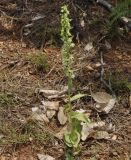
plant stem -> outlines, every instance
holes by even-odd
[[[68,77],[68,99],[69,109],[70,113],[72,110],[71,101],[71,97],[72,83],[72,79],[69,75]]]

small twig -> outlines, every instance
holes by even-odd
[[[102,52],[100,52],[101,66],[101,75],[100,79],[103,84],[109,89],[114,97],[116,97],[111,85],[110,78],[109,80],[109,84],[105,81],[103,77],[104,77],[104,63],[103,56]]]
[[[84,13],[85,13],[87,12],[83,10],[80,6],[76,4],[76,7]]]
[[[49,76],[56,67],[58,64],[58,63],[54,65],[50,70],[45,77],[46,78]]]

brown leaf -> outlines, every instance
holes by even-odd
[[[111,139],[113,140],[117,140],[117,135],[113,135]]]
[[[59,109],[58,115],[58,119],[61,125],[64,125],[66,123],[67,119],[66,115],[64,113],[64,109],[65,108],[61,107]]]
[[[56,113],[56,111],[52,110],[47,110],[46,114],[49,119],[52,119],[53,117]]]
[[[108,103],[103,103],[99,104],[101,103],[97,103],[96,102],[95,107],[98,112],[106,112],[104,113],[108,114],[114,106],[116,102],[116,98],[111,98],[113,99],[110,99]]]
[[[67,126],[65,126],[59,131],[61,132],[56,133],[55,136],[56,137],[61,140],[62,139],[63,139],[64,134],[67,130]]]
[[[99,122],[94,122],[87,124],[83,123],[82,125],[81,138],[84,142],[92,132],[94,132],[95,127],[96,128],[100,128],[104,126],[105,126],[105,122],[101,121]]]
[[[100,103],[107,103],[111,100],[109,99],[112,99],[112,96],[109,94],[105,92],[98,92],[94,93],[91,93],[92,98],[97,102]]]
[[[89,136],[92,137],[95,139],[110,139],[110,137],[108,133],[109,132],[103,131],[96,131],[94,132]]]
[[[56,112],[59,108],[59,101],[42,101],[42,105],[45,106],[43,107],[51,110],[56,110]]]
[[[32,119],[34,120],[41,121],[45,121],[43,122],[49,123],[49,119],[47,118],[45,114],[41,113],[42,114],[35,113],[32,115]]]
[[[49,99],[59,98],[64,97],[64,94],[68,91],[68,87],[66,86],[65,85],[61,91],[53,90],[40,89],[36,89],[35,93],[38,94],[42,94],[43,96],[48,98]]]
[[[92,42],[90,42],[85,46],[84,50],[87,51],[89,51],[93,49],[93,45]]]
[[[56,159],[52,157],[52,156],[40,154],[37,154],[39,160],[54,160]]]
[[[114,106],[116,102],[116,98],[111,98],[113,99],[110,99],[108,103],[104,109],[102,110],[106,113],[109,113]]]
[[[41,94],[45,95],[43,96],[48,96],[52,95],[59,94],[59,91],[55,90],[50,90],[42,89],[38,89],[34,92]]]

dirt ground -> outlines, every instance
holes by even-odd
[[[6,18],[1,15],[1,22],[4,18],[4,23],[6,30],[0,25],[0,160],[38,160],[38,154],[47,154],[53,157],[57,160],[64,160],[66,148],[63,141],[55,137],[55,134],[60,131],[62,127],[55,116],[47,125],[43,122],[42,126],[37,122],[30,120],[30,117],[32,113],[32,108],[39,106],[43,98],[43,97],[36,94],[36,88],[45,89],[61,90],[62,87],[67,85],[67,80],[63,72],[61,58],[60,47],[47,42],[42,49],[42,54],[47,56],[48,68],[42,72],[36,68],[36,67],[29,58],[32,55],[36,56],[38,50],[34,44],[25,41],[13,33],[17,33],[17,28],[11,33],[9,27],[12,23],[11,19]],[[113,84],[113,90],[115,91],[118,101],[114,108],[107,114],[99,113],[94,109],[92,99],[90,98],[83,98],[78,103],[74,103],[74,105],[77,109],[81,108],[91,111],[90,117],[92,121],[103,120],[107,126],[111,124],[113,129],[109,129],[108,132],[112,138],[110,139],[101,139],[89,138],[85,141],[81,143],[81,154],[75,157],[76,160],[131,160],[131,108],[130,91],[125,86],[127,82],[131,82],[131,33],[123,33],[123,36],[120,36],[114,39],[110,39],[102,35],[96,24],[96,27],[88,28],[90,40],[89,39],[77,41],[74,50],[73,48],[74,62],[73,67],[76,72],[76,76],[74,80],[74,85],[75,89],[80,90],[85,93],[91,94],[89,86],[91,84],[93,91],[105,91],[110,93],[107,87],[101,83],[100,78],[101,67],[99,66],[101,60],[100,53],[102,52],[104,63],[105,74],[104,78],[108,81],[108,75],[111,73],[114,79]],[[89,40],[93,43],[94,49],[89,53],[84,49]],[[4,141],[2,137],[2,136],[4,136]]]

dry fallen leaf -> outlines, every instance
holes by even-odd
[[[52,119],[53,117],[56,113],[56,111],[52,110],[47,110],[46,114],[49,119]]]
[[[91,71],[95,70],[94,69],[92,66],[88,65],[87,64],[86,68]]]
[[[110,139],[110,137],[108,133],[109,132],[103,131],[96,131],[94,132],[89,136],[95,139]]]
[[[100,128],[104,126],[105,126],[105,122],[101,121],[99,122],[93,122],[88,124],[84,123],[82,123],[82,125],[81,138],[84,142],[92,132],[94,132],[95,127],[96,128]]]
[[[58,115],[58,119],[61,125],[64,125],[66,123],[67,119],[67,117],[64,113],[64,109],[65,108],[61,107],[59,109]]]
[[[59,94],[59,91],[55,90],[51,90],[41,89],[36,89],[36,91],[34,92],[41,94],[45,95],[43,96],[48,96],[52,95]]]
[[[36,112],[40,109],[38,107],[32,107],[32,112]]]
[[[87,51],[91,51],[89,50],[93,49],[93,45],[92,42],[90,42],[85,46],[84,50]]]
[[[39,121],[43,121],[47,123],[49,123],[49,119],[47,118],[45,114],[42,113],[38,114],[40,113],[35,113],[32,115],[32,119],[35,120]]]
[[[54,160],[56,159],[52,157],[52,156],[40,154],[37,154],[39,160]]]
[[[41,94],[47,98],[50,99],[63,97],[66,92],[68,91],[68,87],[66,86],[65,85],[61,91],[53,90],[37,89],[36,89],[35,93],[37,94]]]
[[[98,61],[95,65],[96,68],[100,67],[102,64],[99,62]]]
[[[56,133],[55,136],[56,137],[61,140],[62,139],[63,139],[64,134],[67,130],[67,126],[65,126],[59,131],[61,132]]]
[[[108,103],[104,109],[103,110],[104,112],[108,114],[114,106],[116,102],[116,98],[111,98],[113,99],[110,99]]]
[[[51,110],[56,110],[56,112],[59,108],[59,101],[41,101],[41,102],[43,106],[44,107]]]
[[[101,103],[97,103],[96,102],[95,107],[98,112],[106,112],[104,113],[108,114],[114,106],[116,102],[116,98],[111,98],[113,99],[110,99],[108,103],[103,103],[99,104]]]
[[[58,95],[60,94],[56,95],[52,95],[47,97],[49,99],[57,99],[66,97],[66,95],[62,94]]]
[[[113,140],[117,140],[117,135],[113,135],[111,139]]]
[[[104,104],[102,103],[107,103],[111,100],[109,99],[112,99],[112,96],[109,94],[105,92],[98,92],[94,93],[91,93],[92,98],[98,103]]]

